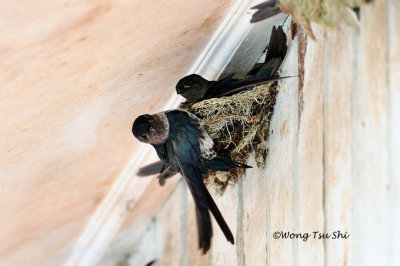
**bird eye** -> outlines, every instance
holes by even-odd
[[[142,138],[146,140],[148,139],[148,136],[147,135],[143,135]]]

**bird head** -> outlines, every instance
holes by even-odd
[[[199,75],[195,74],[192,74],[185,77],[180,80],[179,81],[176,86],[176,92],[184,97],[189,100],[202,98],[207,91],[207,89],[209,85],[209,81],[205,79]]]
[[[168,121],[166,117],[165,113],[160,113],[152,115],[146,114],[137,117],[135,120],[132,127],[132,132],[135,137],[140,141],[145,143],[154,144],[160,144],[165,142],[168,137],[169,132],[169,128]]]

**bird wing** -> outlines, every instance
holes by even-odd
[[[205,95],[204,96],[202,100],[216,97],[216,95],[220,94],[226,87],[230,87],[233,83],[237,81],[237,79],[233,79],[234,74],[231,74],[217,81],[214,81],[212,86],[209,89]]]
[[[136,173],[138,176],[142,177],[154,175],[158,174],[157,178],[158,178],[160,184],[162,187],[165,183],[167,178],[169,178],[177,174],[177,171],[174,169],[169,165],[161,161],[159,161],[144,166],[140,168],[139,169]]]
[[[281,12],[279,8],[276,5],[276,0],[270,0],[262,3],[258,5],[252,7],[251,9],[257,9],[257,10],[253,15],[250,21],[250,23],[255,23],[263,20],[273,16]]]
[[[175,110],[167,114],[170,124],[170,136],[168,141],[169,149],[173,154],[177,161],[180,171],[184,177],[195,202],[197,222],[199,237],[199,246],[205,254],[210,247],[212,233],[212,229],[210,215],[208,210],[210,209],[228,240],[233,244],[233,236],[216,205],[204,184],[201,176],[202,170],[202,161],[200,147],[198,139],[202,137],[202,128],[199,120],[190,116],[188,112]]]
[[[272,30],[268,47],[266,56],[265,61],[255,75],[256,78],[267,77],[274,77],[284,59],[286,55],[287,49],[287,37],[281,25],[277,28],[274,26]]]
[[[277,28],[274,26],[272,30],[265,61],[263,64],[259,64],[248,73],[255,76],[239,80],[231,80],[230,82],[226,82],[222,85],[217,87],[213,90],[212,94],[208,94],[206,98],[229,96],[238,93],[242,91],[251,89],[255,86],[270,82],[281,78],[276,77],[276,73],[281,65],[286,55],[287,49],[287,37],[283,30],[282,25]]]
[[[235,81],[235,79],[233,79],[234,74],[231,74],[217,81],[217,86],[224,86],[228,84],[233,81]]]
[[[212,235],[212,229],[210,215],[208,209],[208,201],[204,189],[204,185],[202,179],[201,172],[199,168],[200,163],[200,149],[197,139],[201,134],[200,130],[196,129],[196,127],[190,125],[191,120],[179,113],[175,113],[175,117],[171,119],[173,122],[170,126],[170,133],[169,142],[170,148],[167,150],[172,150],[173,154],[177,161],[180,171],[184,177],[195,202],[197,223],[199,238],[199,248],[203,250],[205,254],[210,247]],[[189,123],[183,123],[186,121]]]

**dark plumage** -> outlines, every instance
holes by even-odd
[[[170,167],[165,165],[160,161],[159,161],[147,165],[143,167],[139,168],[138,172],[137,173],[138,176],[143,177],[151,175],[157,175],[158,181],[159,179],[159,183],[162,187],[165,183],[167,178],[174,176],[174,175],[178,173],[173,169]]]
[[[277,30],[274,26],[271,33],[270,41],[264,63],[258,64],[249,72],[245,79],[234,79],[232,74],[218,81],[209,81],[196,74],[189,75],[183,78],[177,83],[176,88],[177,93],[181,95],[191,102],[195,103],[207,99],[232,95],[255,86],[261,84],[277,79],[276,74],[286,54],[287,48],[286,42],[287,38],[281,26],[279,26]]]
[[[219,156],[213,149],[213,142],[205,131],[201,122],[198,118],[188,112],[181,110],[173,110],[150,115],[143,115],[138,117],[133,124],[132,131],[135,137],[140,141],[151,144],[155,149],[164,166],[169,166],[172,170],[182,174],[194,199],[196,210],[196,214],[199,238],[199,247],[205,254],[210,247],[212,235],[211,221],[209,211],[213,214],[222,231],[229,242],[234,243],[234,238],[229,228],[203,182],[202,175],[207,173],[209,169],[226,171],[233,168],[240,167],[248,168],[250,166],[234,162],[230,159]]]
[[[279,14],[281,11],[277,5],[276,0],[270,0],[262,3],[251,8],[252,9],[257,9],[257,10],[253,15],[250,21],[250,23],[255,23],[266,19],[275,15]]]
[[[287,39],[286,35],[283,30],[282,26],[278,26],[278,29],[274,26],[271,32],[271,34],[267,52],[266,57],[263,63],[256,64],[253,69],[247,74],[256,78],[263,78],[261,77],[269,78],[273,78],[277,76],[277,72],[279,69],[286,55],[287,49]]]

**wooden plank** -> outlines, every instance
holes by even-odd
[[[146,265],[152,261],[159,261],[157,254],[157,247],[158,249],[157,240],[157,232],[155,222],[155,220],[151,220],[147,225],[146,231],[142,235],[139,240],[135,244],[135,245],[131,247],[131,252],[121,259],[116,262],[112,262],[107,265],[124,265],[128,266],[129,265],[133,266],[138,265]]]
[[[253,157],[248,163],[254,167],[247,170],[243,179],[243,233],[244,265],[265,265],[266,261],[266,234],[264,233],[266,229],[266,203],[265,178],[264,171],[258,168]]]
[[[294,196],[294,210],[296,218],[295,233],[311,233],[315,231],[323,232],[324,228],[323,197],[323,98],[323,58],[323,32],[321,28],[313,24],[313,29],[316,41],[308,39],[304,64],[304,84],[302,90],[302,95],[299,100],[301,106],[299,118],[298,148],[295,165],[294,184],[295,191]],[[299,265],[309,265],[311,260],[315,266],[324,264],[324,242],[310,236],[306,242],[300,239],[296,239],[294,253],[295,259]]]
[[[389,236],[390,232],[386,231],[388,224],[388,159],[388,103],[386,61],[386,49],[385,4],[379,1],[375,1],[371,4],[363,6],[361,10],[361,20],[359,74],[359,84],[355,84],[352,90],[352,106],[353,110],[352,117],[352,150],[353,172],[354,177],[353,192],[355,199],[355,208],[354,217],[356,225],[353,229],[354,245],[354,265],[388,265]]]
[[[390,237],[389,261],[389,265],[400,265],[400,239],[396,236],[400,236],[400,192],[400,125],[399,121],[400,113],[400,31],[400,1],[390,0],[387,5],[388,15],[388,49],[387,54],[388,58],[389,84],[389,136],[390,180],[389,192],[390,194],[390,201],[389,205],[390,211],[390,218],[388,230],[393,237]]]
[[[328,31],[325,44],[325,67],[324,120],[324,184],[325,198],[324,202],[325,216],[325,233],[332,233],[338,230],[343,234],[347,232],[352,235],[353,232],[351,223],[352,211],[352,194],[351,155],[351,92],[353,69],[352,63],[353,57],[357,56],[352,49],[352,34],[356,34],[346,25],[341,25],[335,29]],[[325,242],[325,265],[347,265],[350,260],[351,252],[351,241],[354,239],[351,237],[347,239],[327,239]]]
[[[232,232],[235,238],[235,245],[233,245],[227,241],[215,220],[213,218],[213,234],[211,256],[211,265],[215,266],[230,265],[237,265],[238,260],[237,253],[237,219],[236,221],[237,213],[237,189],[238,185],[237,183],[234,185],[229,185],[224,192],[222,196],[220,195],[216,195],[210,191],[215,201],[221,212]]]
[[[180,190],[183,189],[183,182],[180,182],[167,201],[156,216],[157,243],[153,243],[154,245],[158,245],[158,258],[161,264],[167,266],[171,265],[172,266],[180,265],[180,261],[182,253],[180,242],[181,238],[180,235],[185,233],[181,231],[181,226],[182,222],[180,212],[180,203],[182,199],[182,194]]]
[[[109,245],[101,260],[102,265],[106,262],[113,261],[115,263],[130,255],[136,247],[138,242],[140,243],[144,233],[148,229],[148,225],[154,219],[154,215],[167,200],[171,192],[175,187],[180,178],[179,174],[167,180],[164,186],[160,186],[157,179],[152,176],[141,178],[141,180],[148,179],[149,182],[144,191],[142,196],[136,201],[134,196],[132,200],[126,200],[126,204],[124,210],[128,214],[121,227]],[[149,195],[157,195],[157,197],[149,197]]]
[[[293,174],[294,152],[297,146],[296,140],[298,125],[298,78],[282,80],[281,87],[274,110],[274,114],[271,120],[270,127],[270,137],[268,143],[268,157],[266,163],[265,176],[267,212],[266,223],[267,251],[267,265],[293,265],[293,241],[286,239],[274,239],[273,234],[277,231],[293,231]],[[294,39],[288,51],[288,55],[282,69],[282,76],[296,75],[298,63],[297,58],[297,39]]]

